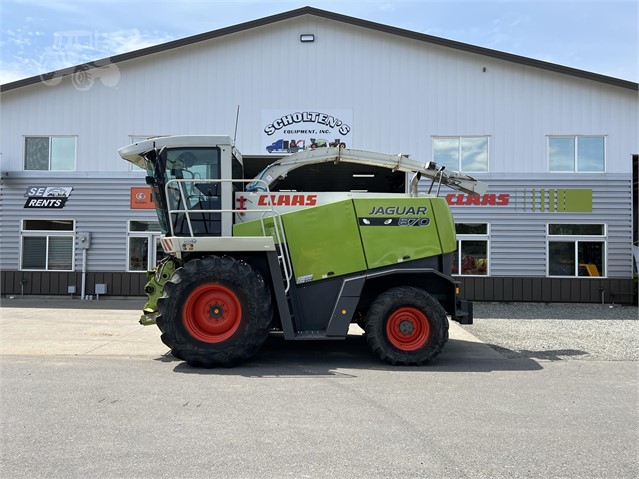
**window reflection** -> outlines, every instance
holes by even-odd
[[[474,172],[479,172],[488,171],[488,138],[485,137],[481,138],[463,138],[461,144],[461,171]]]
[[[603,137],[582,137],[578,139],[577,145],[578,151],[578,171],[591,172],[604,172],[604,141]]]
[[[488,137],[441,137],[439,138],[433,138],[433,159],[438,166],[444,166],[449,170],[455,171],[476,172],[484,172],[488,171]]]
[[[434,154],[434,160],[438,166],[445,166],[447,169],[455,171],[459,170],[459,146],[460,142],[458,138],[433,138]]]
[[[605,171],[605,138],[602,136],[568,136],[564,137],[548,137],[548,167],[550,172],[601,172]]]

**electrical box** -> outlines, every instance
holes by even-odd
[[[77,235],[77,245],[79,249],[89,249],[90,247],[91,233],[87,232],[78,232]]]

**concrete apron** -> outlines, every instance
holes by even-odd
[[[0,355],[57,356],[100,356],[156,358],[167,354],[170,350],[160,341],[160,332],[156,326],[141,326],[138,322],[144,299],[104,299],[97,301],[81,301],[77,299],[16,299],[2,299],[0,306]],[[476,359],[504,359],[501,355],[455,323],[450,321],[450,339],[441,355]],[[362,330],[356,325],[351,325],[348,335],[363,335]]]

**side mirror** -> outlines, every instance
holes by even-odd
[[[155,178],[152,176],[146,176],[145,179],[146,184],[150,186],[156,186],[157,183],[156,182]]]

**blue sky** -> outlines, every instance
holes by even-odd
[[[638,64],[639,50],[639,0],[613,1],[584,0],[580,1],[465,1],[405,0],[389,1],[357,0],[328,1],[200,0],[59,0],[0,0],[0,51],[1,55],[0,84],[6,83],[61,68],[236,24],[305,6],[309,6],[411,30],[637,82],[639,78]],[[63,42],[72,42],[74,48],[62,48]]]

